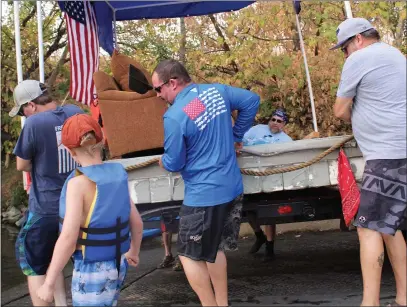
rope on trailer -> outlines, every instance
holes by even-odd
[[[129,171],[130,171],[145,167],[159,162],[160,157],[155,157],[157,158],[153,158],[144,162],[129,166],[124,169],[128,172]]]
[[[245,175],[256,176],[267,176],[281,173],[290,172],[304,168],[318,162],[323,158],[334,151],[341,147],[346,143],[352,140],[355,136],[351,135],[335,144],[328,149],[323,152],[312,159],[306,162],[301,163],[297,165],[271,169],[267,169],[264,171],[259,171],[244,169],[240,169],[241,173]],[[126,167],[126,171],[130,171],[145,167],[159,162],[160,157],[156,157],[147,161]]]

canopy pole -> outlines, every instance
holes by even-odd
[[[353,18],[353,16],[351,8],[350,1],[344,1],[345,10],[347,18]]]
[[[17,78],[19,84],[23,79],[22,66],[21,45],[20,35],[19,14],[19,6],[20,2],[18,1],[13,1],[14,9],[14,19],[15,39],[16,56],[17,68]]]
[[[301,30],[299,18],[298,14],[295,14],[296,18],[297,29],[298,31],[300,41],[300,45],[303,56],[305,69],[306,73],[308,87],[310,98],[312,112],[313,122],[313,127],[315,132],[318,132],[316,117],[315,107],[313,93],[311,81],[308,67],[306,54],[302,35]]]
[[[116,50],[120,50],[119,49],[117,38],[116,21],[116,10],[113,9],[113,30],[114,34],[115,48]]]
[[[13,1],[14,9],[14,23],[15,41],[16,55],[17,75],[17,79],[18,83],[22,82],[23,80],[22,64],[21,45],[20,35],[19,12],[19,6],[20,2],[18,1]],[[25,172],[23,172],[23,185],[25,190],[29,193],[29,188],[28,181],[29,173]],[[20,117],[21,121],[21,127],[23,127],[25,122],[25,117]]]
[[[41,83],[45,83],[44,60],[43,37],[42,13],[41,6],[41,1],[39,0],[37,2],[37,17],[38,33],[38,37],[39,57],[39,80]]]

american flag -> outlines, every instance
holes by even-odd
[[[206,110],[205,106],[202,102],[202,101],[197,98],[195,98],[186,105],[183,109],[183,110],[188,116],[191,120],[195,120],[198,116],[200,114]]]
[[[227,110],[223,97],[215,87],[213,87],[206,90],[202,92],[198,97],[199,101],[203,103],[205,107],[205,112],[199,114],[194,121],[200,131],[204,130],[207,125],[218,116],[228,111]]]
[[[94,72],[98,70],[99,62],[99,47],[98,32],[95,14],[90,1],[65,1],[65,18],[68,31],[69,50],[71,57],[70,64],[71,68],[70,89],[70,94],[72,98],[86,105],[90,105],[94,97],[95,89],[93,78]]]

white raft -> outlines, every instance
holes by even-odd
[[[301,140],[279,144],[268,144],[244,147],[244,152],[238,158],[239,168],[260,171],[264,171],[271,168],[278,168],[297,165],[308,161],[342,140],[348,136],[338,136],[322,138]],[[318,162],[307,167],[294,171],[266,176],[255,176],[243,175],[244,189],[244,194],[267,193],[284,190],[293,190],[337,185],[337,168],[338,149],[329,154]],[[129,171],[129,185],[132,199],[136,204],[175,201],[181,201],[184,196],[184,183],[180,174],[168,172],[155,164],[139,169]],[[364,161],[361,153],[354,140],[342,146],[350,162],[357,181],[361,180],[364,168]],[[144,162],[158,156],[143,157],[113,160],[108,162],[119,162],[126,167]]]

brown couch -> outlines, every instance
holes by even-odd
[[[110,158],[119,157],[123,155],[151,149],[162,148],[164,135],[163,126],[163,116],[167,108],[166,103],[161,99],[157,97],[155,92],[152,90],[144,94],[140,94],[129,89],[128,81],[129,63],[142,70],[151,85],[151,75],[136,61],[115,51],[112,56],[111,67],[113,77],[101,71],[96,72],[93,76],[97,93],[103,124],[104,131],[109,150]]]

